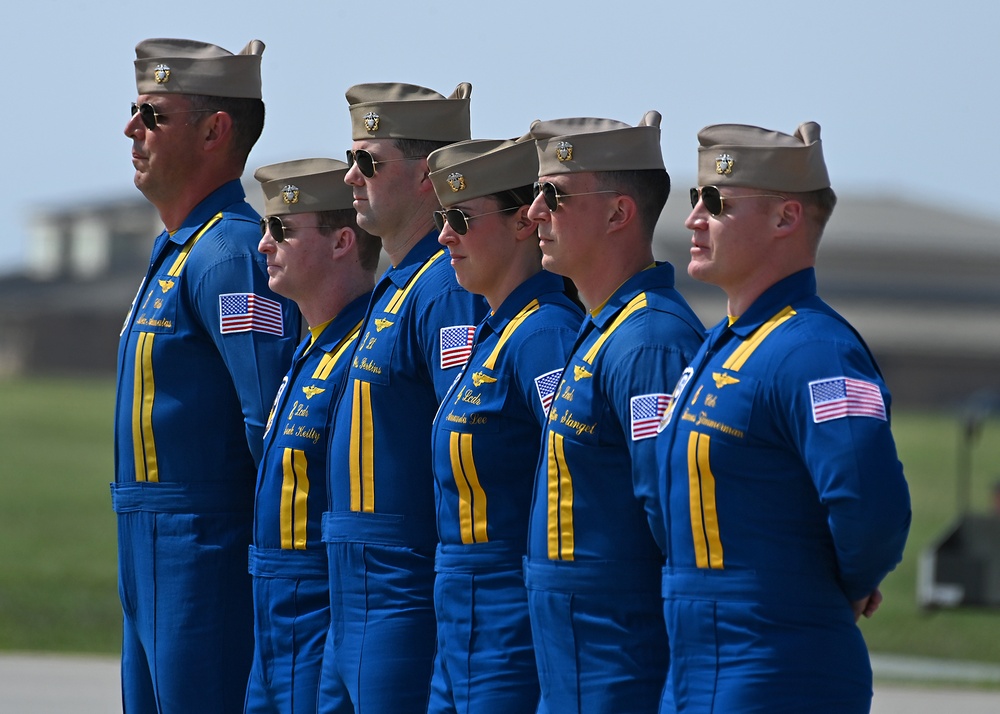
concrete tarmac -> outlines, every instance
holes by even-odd
[[[118,659],[110,657],[11,653],[0,655],[0,714],[115,714],[121,712],[119,665]],[[977,682],[993,683],[993,678],[1000,670],[997,666],[939,662],[901,658],[883,659],[872,656],[877,679],[871,714],[1000,714],[1000,690],[985,690],[973,688]],[[965,682],[969,686],[937,684],[942,678],[952,682]],[[879,677],[881,672],[898,679],[885,683]]]

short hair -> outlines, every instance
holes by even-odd
[[[809,192],[795,194],[805,207],[821,233],[824,229],[837,203],[837,196],[832,188],[828,187]]]
[[[237,98],[200,95],[188,95],[192,109],[206,111],[223,111],[233,119],[233,136],[232,153],[244,166],[251,151],[262,133],[265,117],[265,107],[262,100],[254,98]]]
[[[393,141],[395,146],[408,158],[423,157],[427,157],[434,151],[454,143],[449,141],[422,140],[418,139],[400,138],[395,138]]]
[[[645,232],[651,237],[670,194],[671,184],[669,173],[663,169],[650,169],[595,172],[600,188],[617,191],[631,197],[637,205],[639,219]]]
[[[318,229],[322,235],[332,235],[336,230],[347,227],[353,230],[356,236],[356,240],[359,262],[363,270],[374,273],[379,263],[381,248],[381,242],[379,238],[370,234],[357,225],[357,213],[353,208],[322,211],[317,212],[318,219],[324,226]]]

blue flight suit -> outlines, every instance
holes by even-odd
[[[910,522],[909,494],[889,426],[890,397],[874,359],[856,331],[816,295],[815,271],[807,268],[769,287],[731,326],[728,319],[715,326],[679,384],[657,441],[661,470],[661,493],[668,537],[663,583],[664,609],[671,643],[670,710],[709,713],[798,712],[847,714],[870,711],[872,676],[865,643],[852,615],[851,602],[867,596],[900,560]]]
[[[244,714],[304,714],[317,712],[319,678],[329,624],[329,580],[326,549],[321,540],[321,518],[328,505],[326,471],[329,431],[333,405],[343,382],[370,295],[366,293],[345,306],[337,316],[302,342],[278,391],[264,435],[264,453],[258,473],[253,544],[250,548],[249,569],[253,577],[255,650]],[[341,712],[354,712],[341,682]]]
[[[566,295],[564,278],[541,271],[520,285],[478,328],[472,356],[442,402],[434,421],[432,443],[439,542],[436,558],[435,602],[438,644],[429,712],[479,714],[535,711],[539,698],[538,677],[532,642],[522,564],[541,430],[582,319],[582,310]]]
[[[241,183],[234,179],[201,201],[173,234],[163,233],[154,242],[150,265],[123,328],[118,355],[113,504],[118,520],[120,594],[124,618],[122,661],[123,701],[129,714],[152,712],[242,712],[253,647],[251,585],[245,562],[251,535],[254,482],[267,409],[299,340],[300,316],[295,305],[269,291],[265,259],[255,250],[260,238],[258,214],[247,204]]]
[[[623,713],[656,711],[666,675],[668,654],[659,590],[663,533],[656,479],[654,437],[671,390],[703,339],[703,326],[673,285],[673,266],[663,262],[634,275],[584,321],[542,436],[542,452],[537,471],[525,570],[532,627],[543,702],[549,712]]]
[[[346,683],[357,712],[417,712],[426,709],[435,645],[435,623],[433,607],[434,554],[437,541],[430,448],[430,429],[437,406],[469,354],[475,327],[486,313],[486,302],[459,287],[447,256],[437,243],[438,231],[432,231],[415,244],[398,266],[387,270],[376,286],[335,412],[328,461],[330,509],[323,517],[323,539],[327,546],[330,565],[331,624],[327,647],[334,661],[323,660],[323,678],[338,675]],[[324,686],[321,681],[320,711],[325,711]]]

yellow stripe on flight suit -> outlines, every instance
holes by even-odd
[[[547,441],[547,469],[548,527],[547,531],[548,557],[552,560],[575,560],[575,530],[573,512],[573,478],[565,456],[564,437],[550,430]],[[583,357],[583,361],[591,365],[608,338],[632,315],[647,306],[647,298],[645,293],[638,293],[622,310],[607,329],[595,342]]]
[[[153,363],[153,349],[155,333],[149,332],[140,332],[137,338],[133,383],[132,434],[135,471],[137,481],[158,482],[158,465],[152,419],[155,385]],[[178,277],[183,269],[193,247],[209,229],[222,219],[222,212],[214,216],[196,233],[184,245],[168,272],[171,277]]]
[[[473,435],[454,432],[450,433],[450,456],[453,475],[459,494],[459,519],[463,544],[483,543],[488,541],[487,528],[487,497],[479,480],[473,457],[472,443]]]
[[[692,431],[689,435],[687,454],[689,481],[689,504],[696,565],[700,568],[711,569],[724,569],[724,558],[716,499],[716,482],[710,465],[711,438],[708,434]],[[745,339],[740,344],[723,364],[723,369],[738,372],[768,336],[797,313],[789,306],[780,311],[764,323]]]
[[[283,471],[283,481],[281,493],[279,514],[281,549],[306,550],[308,513],[307,505],[310,486],[308,475],[308,461],[304,451],[290,448],[284,448],[282,465]]]
[[[349,463],[350,497],[350,509],[355,512],[374,512],[374,441],[370,383],[359,379],[353,379],[350,459]],[[398,289],[384,311],[390,314],[397,314],[404,301],[421,276],[445,253],[443,249],[430,257],[420,269],[414,274],[403,288]]]

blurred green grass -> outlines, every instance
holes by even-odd
[[[0,380],[0,632],[0,650],[19,650],[114,653],[120,649],[121,617],[117,593],[115,518],[111,508],[108,484],[113,478],[113,380],[66,379]],[[918,556],[956,519],[956,473],[961,425],[955,413],[895,412],[894,431],[911,490],[914,513],[912,529],[903,562],[881,585],[886,601],[873,619],[862,622],[861,628],[873,652],[991,662],[1000,662],[1000,610],[970,609],[923,612],[917,608],[915,588]],[[992,484],[1000,478],[1000,419],[985,423],[972,452],[971,502],[978,511],[990,509]]]

